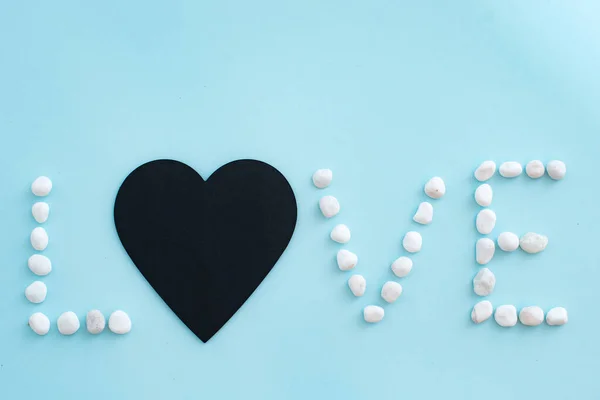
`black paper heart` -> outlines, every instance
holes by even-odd
[[[138,269],[175,314],[204,342],[208,341],[239,309],[269,273],[287,246],[294,232],[297,216],[297,205],[293,191],[285,177],[274,167],[256,160],[238,160],[222,166],[205,181],[195,170],[183,163],[172,160],[156,160],[138,167],[126,178],[117,194],[114,211],[116,229],[123,246]]]

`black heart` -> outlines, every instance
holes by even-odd
[[[118,191],[114,211],[116,230],[125,249],[141,273],[176,315],[204,342],[208,341],[237,311],[266,277],[286,248],[293,234],[297,218],[297,205],[293,190],[284,176],[274,167],[256,160],[238,160],[222,166],[205,181],[195,170],[183,163],[172,160],[156,160],[142,165],[129,174]]]

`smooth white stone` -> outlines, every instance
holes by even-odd
[[[478,232],[482,234],[488,234],[492,232],[495,226],[496,222],[496,216],[495,212],[489,209],[484,209],[479,212],[476,218],[476,227]]]
[[[69,311],[64,313],[59,317],[57,321],[57,325],[59,332],[63,335],[71,335],[75,333],[80,327],[80,323],[78,317],[73,311]]]
[[[322,189],[328,187],[331,183],[333,177],[332,172],[330,169],[318,169],[313,175],[312,179],[314,184],[317,188]]]
[[[536,306],[529,306],[523,308],[519,313],[519,319],[522,324],[528,326],[537,326],[541,324],[544,320],[544,312],[540,307]]]
[[[511,232],[502,232],[498,237],[497,241],[498,243],[498,247],[502,250],[506,252],[510,252],[514,251],[519,248],[520,243],[519,238],[517,235]]]
[[[543,163],[539,160],[531,160],[526,166],[526,173],[529,177],[533,179],[537,179],[543,176],[545,172],[545,168]]]
[[[402,293],[402,287],[399,283],[392,281],[387,281],[383,286],[381,292],[381,296],[386,302],[391,303],[395,302]]]
[[[47,316],[40,312],[36,312],[30,316],[28,323],[31,328],[36,334],[41,335],[45,335],[49,332],[50,328],[50,321]]]
[[[474,323],[478,324],[490,318],[493,312],[493,304],[489,301],[485,300],[481,301],[474,306],[471,314],[471,318]]]
[[[325,217],[330,218],[338,214],[340,210],[340,205],[338,201],[335,197],[331,196],[325,196],[320,199],[319,204],[321,211]]]
[[[39,176],[41,177],[36,178],[32,184],[31,189],[34,195],[41,197],[46,196],[51,192],[52,188],[52,182],[48,177],[44,176]]]
[[[548,239],[546,236],[531,232],[529,232],[522,236],[520,240],[520,245],[521,249],[528,253],[533,254],[538,253],[542,251],[546,248],[548,243]]]
[[[487,207],[491,205],[493,197],[493,192],[492,187],[488,184],[482,184],[476,189],[475,194],[475,199],[477,204],[483,207]]]
[[[500,166],[499,171],[500,175],[506,178],[513,178],[518,176],[522,173],[523,169],[520,163],[513,161],[507,161],[509,162],[505,162]]]
[[[516,308],[512,305],[502,305],[497,308],[494,317],[499,326],[506,327],[511,327],[517,324],[517,313]]]
[[[30,236],[30,239],[32,246],[35,250],[42,251],[47,247],[49,239],[47,233],[44,228],[37,227],[33,229],[33,230]]]
[[[547,170],[548,174],[551,178],[555,180],[559,180],[563,179],[566,174],[566,166],[564,162],[557,160],[551,160],[547,165]]]
[[[403,256],[397,259],[393,262],[391,267],[394,274],[398,277],[402,278],[408,275],[412,269],[413,265],[413,261],[409,257]]]
[[[52,265],[50,260],[48,257],[38,254],[33,254],[28,260],[28,266],[31,271],[35,274],[39,276],[44,276],[49,274],[52,270]]]
[[[555,326],[565,325],[568,321],[568,314],[566,309],[562,307],[556,307],[549,310],[546,316],[546,321],[548,325]]]
[[[49,207],[48,203],[44,202],[36,202],[32,207],[32,214],[36,222],[41,223],[43,223],[47,221],[49,214]]]
[[[335,226],[331,232],[330,236],[333,241],[340,243],[347,243],[349,242],[351,238],[351,234],[350,230],[347,226],[343,224],[340,224]]]
[[[479,264],[484,265],[490,262],[494,255],[495,251],[495,245],[493,241],[488,238],[480,238],[476,243],[476,260]]]
[[[433,213],[433,206],[428,202],[421,202],[413,218],[414,221],[420,224],[426,225],[432,223]]]
[[[405,250],[411,253],[415,253],[420,251],[422,247],[422,238],[419,232],[413,231],[409,231],[411,232],[406,233],[403,239],[403,246]]]
[[[337,256],[337,261],[339,269],[343,271],[350,270],[354,268],[357,264],[358,258],[356,254],[344,249],[338,251]]]
[[[484,161],[475,171],[474,175],[477,180],[482,182],[490,179],[494,174],[496,170],[496,165],[494,161]]]
[[[25,289],[25,295],[28,300],[32,303],[38,304],[44,301],[47,295],[47,287],[42,281],[36,281],[31,284]]]
[[[104,315],[98,310],[92,310],[87,313],[86,318],[86,327],[89,333],[94,334],[98,334],[102,332],[105,328],[106,323]]]
[[[361,275],[352,275],[348,281],[348,285],[351,291],[356,297],[360,297],[364,295],[366,288],[366,282],[365,278]]]
[[[109,321],[109,328],[113,333],[120,334],[125,334],[130,332],[132,324],[130,319],[128,315],[124,311],[118,310],[110,314]]]
[[[364,319],[366,322],[371,323],[376,323],[381,321],[384,317],[384,309],[378,306],[370,305],[371,306],[366,306],[363,311]]]
[[[482,268],[477,274],[474,278],[473,281],[474,292],[480,296],[487,296],[491,294],[495,288],[496,280],[495,276],[492,271],[487,268]]]
[[[444,196],[446,189],[444,181],[439,177],[432,177],[426,184],[424,190],[426,194],[430,197],[434,199],[438,199]]]

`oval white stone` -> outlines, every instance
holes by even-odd
[[[113,333],[120,334],[125,334],[130,332],[132,324],[128,314],[121,310],[117,310],[110,315],[109,320],[109,328]]]
[[[482,209],[478,214],[476,218],[476,227],[478,232],[482,234],[488,234],[492,232],[495,226],[496,220],[496,216],[495,212],[489,209]]]
[[[497,308],[494,317],[499,326],[506,327],[511,327],[517,324],[517,313],[516,308],[512,305],[502,305]]]
[[[537,326],[541,324],[544,320],[544,312],[540,307],[536,306],[529,306],[523,308],[519,313],[519,319],[522,324],[528,326]]]
[[[497,241],[498,243],[498,247],[502,250],[506,252],[511,252],[516,250],[519,246],[519,237],[515,234],[511,232],[502,232],[498,237]]]
[[[338,266],[340,270],[344,271],[352,269],[357,265],[358,259],[356,254],[344,249],[338,251],[337,256],[337,260]]]
[[[28,300],[32,303],[38,304],[44,301],[47,295],[47,287],[42,281],[36,281],[31,284],[25,289],[25,295]]]
[[[43,276],[48,275],[52,270],[51,260],[47,257],[39,254],[33,254],[28,260],[28,266],[31,271],[35,274],[39,276]]]
[[[98,310],[92,310],[87,313],[86,318],[86,327],[89,333],[94,334],[98,334],[102,332],[105,328],[106,323],[104,315]]]
[[[49,239],[47,233],[44,228],[37,227],[33,229],[33,230],[30,236],[30,239],[32,246],[35,250],[42,251],[47,247]]]
[[[366,282],[365,278],[361,275],[352,275],[348,281],[348,285],[351,291],[356,297],[360,297],[364,295],[366,288]]]
[[[410,272],[412,270],[413,264],[412,260],[408,257],[402,256],[397,259],[393,262],[391,267],[393,272],[396,276],[401,278],[407,276]]]
[[[535,179],[539,178],[543,176],[545,172],[545,169],[543,163],[539,160],[531,160],[526,166],[526,173],[530,178]]]
[[[489,184],[482,184],[476,189],[475,194],[475,199],[478,205],[483,207],[487,207],[491,205],[493,197],[493,190]]]
[[[422,247],[422,238],[419,232],[413,231],[409,231],[411,232],[406,233],[403,239],[403,246],[405,250],[411,253],[415,253],[420,251]]]
[[[549,310],[546,316],[546,321],[548,325],[555,326],[565,325],[568,321],[568,314],[566,309],[562,307],[556,307]]]
[[[488,161],[483,162],[475,171],[474,175],[477,180],[482,182],[490,179],[494,174],[496,170],[496,165],[494,161]]]
[[[551,178],[555,180],[559,180],[563,179],[566,174],[566,166],[564,162],[557,160],[552,160],[547,164],[547,168],[548,174]]]
[[[32,207],[32,214],[37,223],[43,223],[47,221],[49,214],[49,207],[48,203],[44,202],[36,202]]]
[[[485,300],[479,302],[474,306],[471,314],[471,318],[474,323],[478,324],[490,318],[493,312],[493,307],[490,301]]]
[[[381,292],[381,296],[386,302],[391,303],[395,302],[402,293],[402,287],[399,283],[392,281],[387,281],[383,286]]]
[[[495,251],[495,245],[493,241],[488,238],[480,238],[476,243],[476,260],[479,264],[484,265],[490,262],[494,255]]]
[[[76,314],[72,310],[64,313],[59,317],[57,321],[57,325],[59,332],[63,335],[71,335],[75,333],[80,327],[80,323]]]
[[[414,221],[420,224],[424,224],[424,225],[428,224],[432,222],[433,214],[433,206],[428,202],[421,202],[413,218]]]
[[[347,243],[349,242],[351,238],[351,234],[350,230],[347,226],[343,224],[339,224],[334,227],[330,235],[331,239],[339,243]]]
[[[446,189],[444,181],[439,177],[432,177],[426,184],[424,190],[426,194],[430,197],[434,199],[438,199],[444,196]]]
[[[41,335],[45,335],[49,332],[50,328],[50,322],[47,316],[40,312],[36,312],[30,316],[28,323],[31,328],[36,334]]]
[[[51,192],[52,188],[52,182],[48,177],[44,176],[39,176],[41,177],[36,178],[32,184],[31,189],[34,195],[39,197],[46,196]]]
[[[384,317],[384,309],[378,306],[370,305],[371,306],[366,306],[363,311],[364,319],[366,322],[371,323],[376,323],[381,321]]]
[[[500,175],[506,178],[511,178],[519,176],[522,173],[523,169],[520,163],[513,161],[507,161],[509,162],[505,162],[500,166],[499,171]]]
[[[325,196],[320,199],[319,204],[321,211],[325,217],[330,218],[338,214],[340,210],[340,205],[337,199],[333,196]]]
[[[332,171],[329,169],[318,169],[313,175],[312,179],[314,184],[317,188],[321,189],[325,188],[329,186],[332,180]]]
[[[531,232],[529,232],[522,236],[520,240],[520,245],[521,249],[528,253],[533,254],[538,253],[542,251],[546,248],[548,243],[548,239],[546,236]]]
[[[482,268],[477,274],[474,278],[473,281],[474,292],[480,296],[486,296],[490,295],[493,291],[495,287],[496,280],[495,276],[492,271],[487,268]]]

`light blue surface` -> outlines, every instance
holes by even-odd
[[[597,248],[598,210],[597,150],[600,143],[600,7],[596,1],[306,1],[293,5],[274,0],[201,2],[192,1],[2,2],[0,14],[0,398],[98,399],[527,399],[596,399],[600,394],[597,304],[600,297]],[[205,176],[232,159],[247,157],[265,160],[283,171],[295,189],[299,205],[298,229],[280,262],[238,314],[206,345],[185,328],[146,283],[121,248],[112,221],[113,200],[121,180],[141,162],[168,156],[188,163]],[[503,230],[544,232],[550,238],[549,248],[541,255],[498,254],[489,266],[499,279],[492,303],[568,307],[570,320],[568,326],[501,329],[492,321],[474,327],[468,316],[477,299],[470,286],[474,273],[475,214],[473,169],[484,159],[526,161],[564,159],[569,167],[565,181],[493,178],[494,206],[499,218],[493,237]],[[32,228],[30,182],[41,173],[53,178],[48,253],[55,270],[44,278],[50,293],[42,305],[27,304],[22,291],[34,278],[25,265],[31,249],[27,239]],[[381,303],[378,293],[383,282],[394,278],[388,266],[401,252],[401,235],[412,228],[423,232],[424,244],[398,303],[387,306],[384,322],[368,327],[362,320],[362,306]],[[106,332],[95,338],[83,330],[72,337],[60,337],[54,321],[62,311],[73,310],[82,318],[91,309],[125,309],[133,319],[133,332],[121,338]],[[333,258],[338,247],[327,238],[335,223],[348,223],[354,236],[347,247],[360,255],[358,270],[369,281],[365,298],[353,299],[345,285],[350,274],[338,271]],[[435,223],[423,229],[410,221],[427,178],[440,174],[448,184],[447,196],[435,203]],[[317,200],[326,193],[339,197],[343,210],[334,220],[326,220],[317,212]],[[37,338],[25,324],[34,311],[47,312],[53,323],[50,335]],[[334,170],[334,184],[327,190],[317,191],[309,181],[313,170],[326,166]]]

